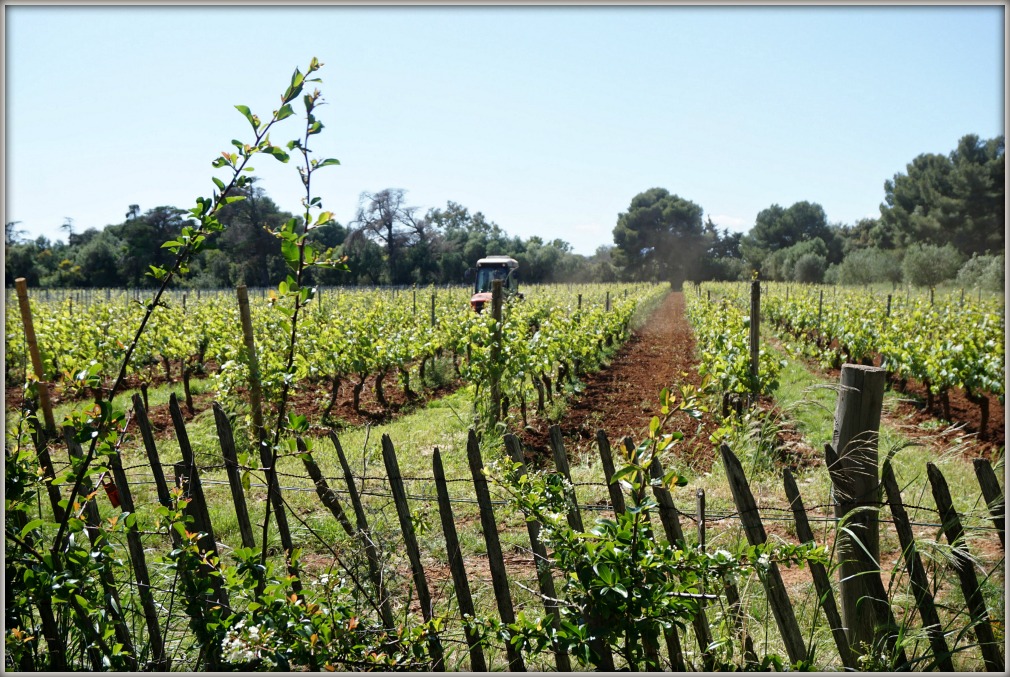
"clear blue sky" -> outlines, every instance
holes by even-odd
[[[612,242],[612,228],[635,194],[658,185],[697,203],[718,225],[745,232],[763,208],[806,200],[821,203],[830,221],[848,223],[879,213],[885,182],[921,152],[949,153],[967,132],[990,138],[1004,133],[1004,10],[1002,6],[922,7],[387,7],[6,7],[5,221],[17,220],[28,235],[66,239],[60,225],[71,216],[76,231],[121,222],[129,205],[192,207],[196,197],[212,194],[210,161],[235,138],[248,139],[249,125],[233,107],[240,103],[267,117],[294,71],[316,56],[322,61],[325,129],[314,149],[343,163],[319,173],[318,192],[342,224],[353,219],[360,192],[402,187],[422,212],[452,200],[483,213],[513,235],[566,239],[583,255]],[[284,209],[298,212],[301,185],[293,169],[264,156],[254,164],[266,192]],[[276,143],[298,136],[294,117],[272,137]]]

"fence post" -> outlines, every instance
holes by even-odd
[[[892,296],[893,295],[889,294],[887,296],[886,317],[890,317],[891,314]]]
[[[940,470],[932,463],[927,463],[927,474],[940,517],[944,533],[955,554],[954,565],[958,573],[962,590],[974,624],[974,628],[987,670],[1001,673],[1005,667],[1000,645],[995,642],[986,608],[964,537],[964,531],[959,517],[953,506],[947,483]]]
[[[383,434],[381,438],[382,454],[385,467],[412,573],[414,585],[423,617],[426,623],[430,623],[433,617],[433,604],[421,560],[419,548],[411,517],[409,506],[393,444],[388,434]],[[439,672],[444,671],[443,649],[437,632],[431,630],[428,636],[429,652],[434,659],[433,670]]]
[[[882,481],[890,508],[912,590],[924,628],[927,633],[937,667],[942,671],[953,672],[954,668],[949,650],[943,636],[943,627],[937,613],[932,595],[929,590],[929,582],[916,547],[910,523],[902,502],[899,488],[891,465],[888,460],[882,468]]]
[[[457,601],[462,619],[464,632],[470,655],[470,671],[487,672],[487,666],[479,638],[467,620],[476,618],[470,589],[456,532],[452,508],[439,450],[436,446],[433,453],[433,470],[438,500],[439,513],[446,544],[447,556],[453,580]]]
[[[17,278],[15,282],[20,311],[31,361],[36,376],[40,402],[43,411],[46,427],[47,437],[55,436],[56,432],[56,427],[48,388],[35,333],[27,289],[27,282],[25,278]]]
[[[759,391],[758,381],[759,373],[759,340],[760,317],[760,281],[755,280],[751,282],[749,342],[750,348],[750,373],[752,381],[752,395],[757,395]]]
[[[822,564],[815,562],[809,562],[809,566],[818,596],[841,660],[845,668],[854,670],[858,667],[850,648],[836,603],[828,575]],[[797,536],[801,543],[815,542],[814,535],[810,527],[798,488],[791,473],[788,468],[783,471],[784,486],[787,498],[790,502],[794,515]]]
[[[436,322],[435,310],[436,294],[434,291],[431,294],[431,311],[430,322],[431,326],[435,326]]]
[[[766,572],[762,579],[773,614],[791,662],[796,663],[807,658],[806,648],[780,573],[775,562],[770,562]],[[720,449],[724,466],[733,496],[748,542],[752,545],[761,545],[767,540],[766,533],[761,522],[753,496],[746,479],[740,462],[727,445],[722,443]]]
[[[570,503],[567,515],[568,524],[573,531],[580,532],[585,531],[571,477],[570,468],[564,446],[560,427],[556,424],[550,426],[549,431],[550,442],[557,471],[561,474],[572,487],[568,498]],[[587,604],[586,620],[592,635],[589,641],[593,651],[600,657],[601,663],[599,669],[607,671],[614,671],[613,656],[608,643],[601,638],[607,631],[595,613],[594,604]],[[586,580],[580,581],[586,586]]]
[[[239,307],[242,330],[249,361],[250,375],[250,401],[252,417],[257,439],[262,443],[264,435],[264,423],[262,407],[262,398],[260,382],[258,361],[251,318],[248,296],[248,291],[246,285],[239,285],[236,289]]]
[[[355,485],[353,475],[336,434],[331,429],[329,436],[333,444],[343,471],[345,480],[355,513],[357,528],[366,553],[370,578],[378,599],[379,614],[386,628],[391,629],[395,627],[389,600],[386,594],[381,574],[381,567],[376,546],[371,536],[359,494]]]
[[[990,511],[1002,545],[1005,549],[1005,503],[1004,496],[997,479],[988,460],[978,458],[973,460],[974,469],[984,498]]]
[[[843,618],[850,646],[855,652],[863,642],[874,647],[876,635],[874,628],[884,624],[889,608],[884,600],[875,600],[871,590],[871,571],[879,571],[879,532],[877,510],[879,503],[878,464],[878,440],[886,373],[885,369],[855,364],[843,364],[839,381],[841,385],[836,405],[832,446],[838,456],[837,463],[830,463],[835,516],[845,520],[848,531],[838,532],[839,572],[840,578],[839,591]],[[853,535],[862,543],[862,547],[852,541]]]
[[[216,427],[234,504],[243,546],[247,548],[255,548],[255,542],[238,465],[237,455],[232,428],[227,416],[219,403],[215,401],[212,405]]]
[[[626,509],[623,492],[620,487],[619,483],[611,483],[611,479],[615,473],[615,467],[613,461],[611,447],[608,439],[603,429],[598,429],[596,433],[597,441],[608,489],[615,515],[624,513]]]
[[[297,448],[301,455],[302,461],[320,499],[324,506],[328,508],[348,535],[353,537],[355,533],[354,528],[340,504],[336,492],[331,489],[328,484],[302,438],[298,437],[296,441]]]
[[[527,520],[526,524],[536,567],[538,582],[544,598],[545,610],[552,615],[552,624],[556,631],[560,629],[560,615],[556,600],[557,594],[550,568],[550,562],[547,551],[539,539],[540,523],[534,520]],[[527,472],[520,443],[517,437],[511,434],[506,434],[503,440],[513,462],[521,464],[521,471],[524,475]],[[569,657],[555,642],[554,648],[555,662],[559,671],[571,672],[571,665]]]
[[[471,428],[468,433],[467,448],[468,461],[474,483],[474,491],[480,507],[480,521],[487,548],[487,553],[493,588],[501,621],[506,625],[515,623],[514,610],[498,534],[498,529],[494,514],[480,450],[475,431]],[[510,671],[526,672],[526,668],[520,652],[510,641],[506,641],[506,650]]]

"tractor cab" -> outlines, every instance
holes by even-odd
[[[490,256],[477,261],[476,268],[476,276],[474,290],[470,303],[472,309],[478,313],[482,311],[485,304],[490,303],[492,295],[492,282],[497,279],[502,281],[503,294],[507,297],[518,295],[518,280],[515,274],[519,263],[513,258],[506,256]]]

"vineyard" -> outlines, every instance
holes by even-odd
[[[314,58],[304,74],[297,69],[270,117],[236,106],[253,131],[212,161],[214,193],[197,199],[177,237],[163,244],[175,261],[149,267],[150,289],[39,291],[20,278],[7,298],[5,325],[5,669],[23,671],[484,670],[1004,670],[1005,662],[1003,450],[1004,312],[1001,304],[979,298],[875,296],[856,289],[733,283],[672,286],[665,283],[524,286],[523,295],[507,296],[496,279],[484,313],[470,311],[468,292],[458,288],[323,288],[310,283],[309,268],[347,270],[347,260],[309,235],[335,221],[311,187],[313,174],[340,161],[312,155],[320,93],[303,91],[321,64]],[[174,284],[213,237],[227,228],[218,218],[251,184],[248,162],[257,155],[285,163],[298,155],[304,213],[266,229],[277,238],[288,275],[272,290],[182,291]],[[918,409],[917,430],[958,429],[958,444],[902,437],[895,398]],[[278,127],[304,104],[303,135],[277,147]],[[959,421],[961,397],[975,407],[977,418]],[[785,407],[789,389],[803,393]]]

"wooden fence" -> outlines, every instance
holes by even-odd
[[[336,433],[329,437],[343,473],[337,477],[324,477],[311,452],[302,458],[309,485],[274,484],[275,519],[285,549],[292,542],[284,493],[309,486],[349,537],[358,541],[367,561],[368,579],[378,601],[377,613],[386,627],[394,627],[392,601],[383,580],[381,554],[372,534],[362,499],[362,478],[352,471]],[[704,547],[704,525],[738,518],[750,545],[764,543],[768,537],[742,464],[725,444],[719,449],[737,512],[723,515],[705,514],[703,498],[696,513],[682,512],[675,504],[671,492],[658,485],[654,489],[665,539],[682,547]],[[923,627],[928,633],[933,658],[940,669],[952,670],[951,651],[941,627],[929,583],[912,535],[912,525],[889,462],[883,465],[881,507],[888,505]],[[945,538],[956,547],[958,576],[987,670],[1003,671],[1003,654],[995,643],[959,516],[952,506],[943,473],[930,463],[928,474]],[[515,607],[499,538],[496,502],[491,499],[477,435],[471,429],[465,446],[473,483],[467,483],[477,502],[498,616],[505,623],[515,622]],[[425,621],[435,613],[410,506],[420,500],[408,493],[392,439],[381,437],[386,489],[378,491],[394,502],[403,550],[407,555],[414,591]],[[195,529],[208,534],[199,542],[202,550],[216,554],[219,547],[204,495],[203,468],[197,464],[177,398],[173,394],[169,406],[183,461],[170,465],[176,483],[191,500],[187,509],[194,519]],[[437,447],[432,455],[432,474],[424,479],[435,483],[440,524],[460,615],[474,615],[472,588],[465,571],[454,515],[447,482]],[[247,508],[248,489],[242,485],[241,471],[263,469],[238,466],[232,428],[223,409],[213,406],[220,446],[220,462],[225,468],[244,548],[258,545]],[[771,562],[761,580],[788,657],[791,662],[809,659],[809,651],[778,569]],[[166,667],[171,659],[151,596],[145,551],[137,536],[128,535],[129,557],[153,649],[151,667]],[[829,574],[816,563],[810,568],[820,605],[843,666],[858,669],[858,657],[849,644]],[[662,663],[668,669],[685,670],[690,642],[696,643],[702,667],[709,664],[712,633],[707,615],[701,614],[692,622],[693,637],[669,631]],[[133,397],[133,413],[144,444],[160,504],[171,506],[170,487],[141,397]],[[556,586],[547,554],[535,522],[527,522],[529,540],[545,611],[558,623]],[[988,461],[977,459],[974,464],[982,494],[992,514],[993,529],[1003,543],[1005,523],[1002,492]],[[784,470],[783,485],[800,543],[815,541],[807,516],[824,507],[806,508],[790,471]],[[610,498],[606,511],[623,512],[624,502],[619,489],[608,484],[615,468],[610,442],[603,430],[597,431],[597,444]],[[724,597],[734,616],[747,658],[756,660],[753,641],[740,621],[740,592],[729,582],[710,592]],[[134,511],[130,480],[120,463],[112,463],[114,487],[106,486],[124,510]],[[571,481],[567,455],[559,428],[551,427],[550,436],[555,469]],[[476,636],[465,629],[470,669],[480,672],[492,666]],[[573,484],[568,518],[573,529],[584,530],[583,512],[592,507],[580,502]],[[438,634],[431,634],[428,647],[436,670],[445,669],[445,651]],[[526,670],[524,656],[511,645],[504,646],[510,671]],[[597,641],[592,647],[602,658],[602,669],[618,668],[607,644]],[[510,458],[523,462],[519,439],[507,434],[504,445]],[[559,672],[572,670],[572,658],[555,646],[554,665]],[[700,527],[698,540],[686,538],[680,520],[687,517]],[[871,589],[882,599],[888,599],[878,567],[873,573]],[[66,438],[71,455],[80,452],[68,430]],[[664,471],[658,459],[652,466],[653,477],[661,477]],[[114,599],[115,581],[106,581],[110,599]],[[227,603],[224,589],[215,590],[222,603]],[[128,642],[129,634],[124,627],[117,635]],[[292,590],[301,590],[297,570]],[[299,439],[299,450],[305,452],[307,446]],[[893,635],[886,638],[894,649]]]

